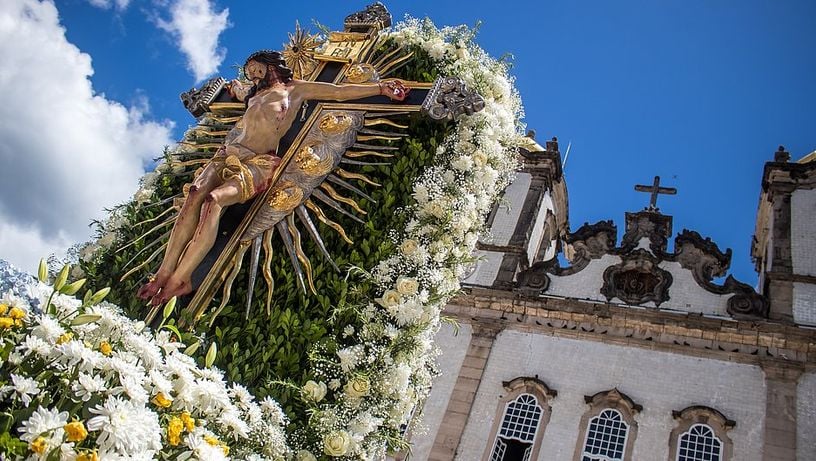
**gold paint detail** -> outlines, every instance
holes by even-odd
[[[228,303],[231,297],[231,289],[240,271],[244,257],[251,244],[251,241],[241,241],[238,249],[235,255],[232,259],[231,264],[232,269],[224,285],[221,302],[219,306],[213,314],[210,320],[209,327],[211,329],[217,317]],[[252,296],[252,293],[247,293],[247,296]]]
[[[356,158],[370,156],[374,156],[378,157],[389,158],[394,157],[394,154],[388,154],[375,151],[368,150],[364,151],[354,151],[348,150],[345,154],[346,157],[352,158]]]
[[[371,64],[363,63],[350,65],[346,70],[345,79],[352,83],[356,83],[375,82],[379,80],[379,76],[375,68]]]
[[[384,77],[390,73],[394,70],[399,69],[400,65],[404,63],[414,56],[412,52],[393,60],[385,65],[379,69],[381,77]]]
[[[305,270],[310,289],[314,295],[317,295],[314,284],[312,267],[310,261],[304,252],[301,245],[301,235],[294,222],[294,214],[289,214],[287,217],[287,223],[289,231],[293,239],[293,245],[298,259]]]
[[[269,229],[263,233],[263,245],[265,257],[262,267],[262,272],[267,285],[267,299],[266,306],[267,314],[271,316],[271,304],[275,286],[275,282],[271,272],[271,267],[273,255],[272,236],[273,238],[273,229]]]
[[[341,225],[327,218],[325,214],[322,209],[309,199],[305,203],[308,208],[313,211],[320,221],[337,231],[340,236],[349,244],[353,244],[353,242],[347,235],[345,231]]]
[[[397,136],[370,135],[357,135],[357,141],[361,141],[380,140],[392,141],[401,139],[401,137]]]
[[[351,126],[353,122],[352,118],[347,113],[329,113],[322,117],[318,125],[320,129],[324,134],[333,135],[342,133],[348,130]]]
[[[361,41],[366,40],[370,38],[370,33],[354,32],[344,32],[334,31],[329,34],[329,42],[340,42]]]
[[[336,174],[345,179],[356,179],[377,187],[382,185],[371,180],[365,176],[361,174],[349,172],[339,168],[335,170]]]
[[[293,72],[294,79],[305,79],[311,76],[317,66],[317,62],[315,59],[315,51],[323,42],[319,40],[319,36],[307,33],[300,27],[299,22],[296,21],[295,33],[288,33],[289,39],[289,43],[284,46],[283,56],[287,65]]]
[[[243,111],[246,107],[245,103],[241,102],[217,102],[207,105],[211,112],[215,112],[225,110],[239,110]]]
[[[120,283],[126,279],[131,275],[141,269],[145,267],[154,259],[160,254],[162,254],[164,250],[167,246],[167,242],[162,245],[156,250],[143,262],[126,273],[120,278]]]
[[[135,239],[123,246],[116,250],[116,252],[120,252],[125,249],[135,244],[143,239],[147,236],[159,229],[163,228],[169,224],[175,223],[179,215],[175,215],[155,226],[150,229]]]
[[[383,118],[377,118],[373,119],[369,119],[364,122],[364,126],[368,127],[383,124],[403,129],[407,129],[409,125],[402,125],[390,120]]]
[[[204,143],[198,144],[200,143],[184,142],[180,142],[177,144],[184,145],[194,147],[197,149],[218,149],[224,145],[221,143]]]
[[[297,185],[290,181],[284,181],[281,183],[276,185],[271,192],[268,202],[269,205],[273,210],[283,212],[292,210],[301,203],[304,196],[303,190]]]
[[[368,214],[352,199],[341,195],[332,187],[328,184],[324,182],[319,187],[324,190],[334,199],[338,201],[346,204],[350,206],[357,212],[364,215]]]
[[[311,176],[322,176],[330,172],[334,164],[333,156],[328,156],[321,158],[315,151],[320,148],[318,144],[306,144],[300,148],[294,158],[295,162],[302,171]]]

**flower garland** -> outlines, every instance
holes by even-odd
[[[414,409],[428,394],[434,373],[433,362],[436,355],[432,340],[439,327],[441,309],[460,288],[459,280],[468,264],[472,263],[471,255],[490,208],[509,181],[517,165],[516,152],[521,140],[519,123],[522,113],[519,95],[514,89],[505,64],[491,58],[473,42],[474,32],[465,27],[437,29],[430,20],[408,19],[389,34],[398,44],[423,50],[434,62],[441,75],[456,76],[485,98],[485,109],[475,114],[457,117],[454,131],[436,151],[434,165],[422,173],[413,186],[414,204],[406,207],[409,218],[403,232],[393,235],[399,251],[380,262],[369,274],[381,296],[371,300],[362,310],[357,331],[351,326],[343,333],[352,340],[334,353],[319,348],[311,356],[315,379],[306,383],[301,390],[302,398],[313,406],[308,435],[293,442],[302,449],[295,458],[304,461],[316,459],[316,455],[348,459],[378,459],[388,452],[403,448],[402,435]]]
[[[285,459],[289,454],[284,433],[286,419],[277,402],[268,397],[260,403],[240,384],[227,385],[221,371],[211,366],[216,350],[211,347],[206,359],[207,368],[198,367],[193,355],[199,343],[187,347],[173,338],[173,327],[160,328],[154,335],[142,322],[135,322],[122,315],[117,306],[102,301],[109,289],[87,294],[82,301],[73,296],[86,280],[67,283],[69,267],[62,268],[52,286],[16,275],[4,264],[0,264],[0,286],[11,280],[12,288],[0,298],[0,459],[5,455],[36,460],[54,459],[75,461],[172,459],[223,460],[234,458],[257,461]],[[46,278],[47,271],[43,262],[40,272],[41,281]],[[173,308],[172,304],[165,309],[165,319]]]

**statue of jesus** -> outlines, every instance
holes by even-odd
[[[226,207],[248,201],[267,189],[281,160],[276,154],[279,142],[291,126],[302,104],[308,100],[327,100],[342,101],[384,94],[393,100],[404,100],[409,90],[399,80],[372,84],[336,84],[295,80],[280,53],[272,51],[259,51],[249,56],[243,68],[245,77],[251,81],[251,85],[234,80],[228,84],[227,89],[233,97],[246,103],[247,108],[242,118],[229,133],[224,144],[190,186],[188,194],[172,230],[162,263],[157,273],[138,290],[137,296],[155,306],[166,302],[173,297],[192,292],[191,275],[215,243],[220,217]]]

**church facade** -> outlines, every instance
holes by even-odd
[[[464,281],[465,291],[448,305],[445,313],[458,321],[458,328],[445,326],[438,334],[440,375],[422,409],[420,424],[409,432],[412,460],[503,461],[689,461],[816,460],[816,166],[811,156],[794,163],[782,148],[765,167],[752,252],[760,276],[758,290],[727,275],[731,254],[694,231],[684,230],[674,235],[672,217],[662,214],[654,205],[640,212],[626,213],[620,244],[613,220],[584,225],[572,232],[568,223],[568,201],[556,139],[541,146],[533,142],[521,152],[523,167],[488,220],[492,240],[478,244],[479,261]],[[570,264],[557,262],[561,250]],[[666,250],[673,236],[673,251]]]

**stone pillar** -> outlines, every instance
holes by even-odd
[[[771,230],[772,258],[770,270],[767,276],[766,294],[770,302],[770,312],[768,316],[772,319],[793,322],[793,283],[790,278],[793,272],[791,252],[791,192],[786,186],[785,190],[775,190],[772,199],[773,224]],[[772,185],[771,189],[783,189]]]
[[[766,407],[764,440],[763,461],[796,461],[797,417],[797,382],[803,370],[799,368],[777,364],[762,364],[766,380]]]
[[[479,386],[496,336],[502,329],[501,324],[483,323],[474,324],[471,340],[447,407],[430,453],[429,461],[452,461],[455,457],[459,445]]]

